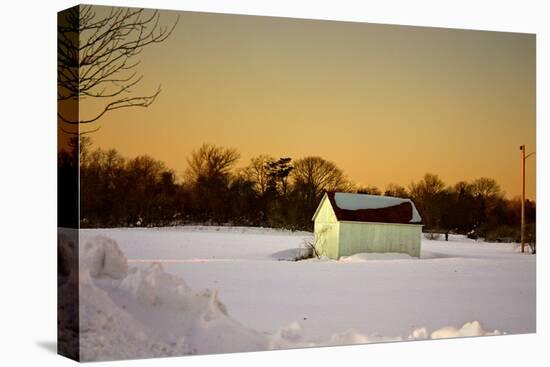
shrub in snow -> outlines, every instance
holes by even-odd
[[[319,257],[315,255],[315,251],[314,247],[307,247],[303,248],[301,247],[296,250],[296,254],[293,260],[298,261],[313,258],[314,256]]]
[[[302,242],[301,246],[299,248],[298,253],[295,259],[296,261],[303,260],[315,257],[319,259],[320,255],[317,251],[317,245],[316,243],[317,239],[309,240],[311,239],[303,239]]]
[[[81,264],[85,270],[89,272],[90,276],[97,277],[106,276],[115,279],[120,279],[127,275],[128,269],[127,259],[115,241],[105,236],[96,236],[87,241],[84,247],[83,255]]]
[[[467,238],[477,240],[479,237],[475,229],[473,229],[467,233]]]
[[[485,241],[490,242],[503,242],[507,243],[514,242],[520,242],[521,240],[520,228],[516,226],[498,226],[498,227],[487,230],[485,234]]]

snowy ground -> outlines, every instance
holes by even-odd
[[[96,360],[152,356],[211,353],[414,339],[535,332],[535,256],[518,253],[515,245],[475,242],[460,236],[451,236],[449,242],[423,240],[421,259],[395,254],[360,254],[337,261],[327,260],[287,261],[311,234],[252,228],[184,227],[156,229],[96,229],[81,231],[81,265],[81,309],[81,350],[85,360]],[[108,249],[118,244],[123,254]],[[105,320],[97,322],[99,313]]]

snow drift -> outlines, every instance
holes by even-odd
[[[84,254],[83,258],[84,262],[84,266],[91,276],[96,277],[103,275],[116,279],[120,279],[125,276],[128,270],[127,260],[117,243],[113,240],[105,236],[97,236],[92,240],[88,241],[84,246]]]
[[[339,261],[344,262],[362,262],[372,260],[412,260],[417,259],[405,253],[376,253],[359,253],[349,256],[344,256],[340,257]]]
[[[271,333],[263,333],[246,327],[231,317],[228,309],[219,298],[216,290],[206,289],[195,293],[181,278],[166,272],[160,263],[153,263],[144,268],[128,267],[127,258],[114,240],[104,236],[95,236],[86,241],[80,262],[80,353],[82,361],[89,361],[215,353],[254,351],[276,349],[422,339],[488,335],[498,335],[498,330],[486,332],[477,321],[465,324],[461,328],[445,327],[430,333],[424,328],[415,329],[409,336],[384,336],[370,335],[354,330],[348,330],[318,339],[308,339],[302,324],[296,321]]]

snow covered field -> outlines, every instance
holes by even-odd
[[[97,229],[81,231],[81,293],[81,351],[83,360],[98,360],[173,355],[230,352],[327,345],[449,337],[535,332],[535,256],[518,253],[515,245],[476,242],[461,236],[451,236],[449,242],[422,240],[422,254],[420,260],[401,254],[360,254],[337,261],[322,259],[295,262],[289,261],[310,233],[236,227],[182,227],[155,229]]]

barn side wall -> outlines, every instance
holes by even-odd
[[[315,218],[314,225],[315,246],[317,253],[321,256],[326,256],[333,259],[338,259],[338,240],[339,224],[333,211],[329,200],[325,197]]]
[[[406,253],[414,257],[420,257],[421,241],[421,225],[398,224],[374,223],[346,222],[340,222],[339,235],[339,250],[338,257],[343,256],[349,256],[357,253],[374,252],[384,253],[389,252]]]

